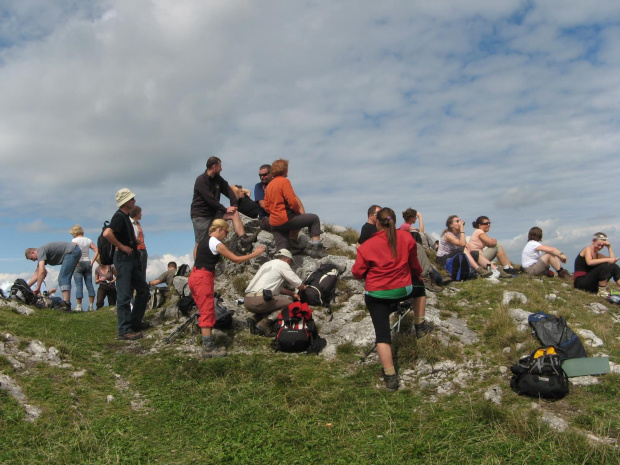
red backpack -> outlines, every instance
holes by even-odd
[[[297,302],[292,303],[286,308],[279,312],[276,324],[276,335],[271,345],[275,351],[290,352],[299,352],[318,353],[325,345],[320,343],[325,340],[320,338],[314,321],[312,318],[312,311],[307,303]]]

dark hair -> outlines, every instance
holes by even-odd
[[[373,205],[368,209],[367,216],[369,216],[374,215],[378,207],[379,209],[382,208],[378,205]]]
[[[485,216],[479,216],[473,223],[472,221],[472,225],[474,229],[478,229],[480,225],[480,223],[484,222],[485,220],[489,220],[489,218]]]
[[[445,225],[446,223],[446,229],[442,232],[442,236],[451,230],[451,228],[450,226],[454,218],[458,217],[458,215],[450,215],[447,219]]]
[[[271,174],[271,165],[269,164],[264,164],[259,167],[259,170],[267,169],[269,174],[270,172]]]
[[[177,263],[173,261],[172,261],[170,262],[169,262],[167,266],[170,267],[172,267],[176,269],[177,267]]]
[[[402,215],[405,222],[409,222],[410,219],[416,220],[417,216],[417,210],[416,210],[412,208],[407,208],[406,210],[402,212]]]
[[[541,228],[537,227],[531,227],[528,233],[528,241],[529,241],[533,240],[538,241],[542,240],[543,234],[543,232]]]
[[[207,160],[206,167],[207,169],[211,169],[214,166],[221,163],[221,161],[218,157],[212,156]]]
[[[395,222],[395,214],[393,210],[389,207],[385,207],[377,212],[377,219],[381,225],[386,231],[388,242],[392,251],[393,258],[397,258],[397,244]]]
[[[132,207],[134,208],[130,211],[130,217],[132,218],[136,218],[142,211],[141,207],[137,206]]]

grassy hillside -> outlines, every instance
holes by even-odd
[[[379,464],[432,463],[524,463],[532,464],[619,463],[620,411],[617,400],[620,387],[620,374],[598,376],[598,384],[574,386],[567,397],[555,402],[519,397],[510,390],[507,367],[538,345],[527,331],[519,331],[507,312],[511,306],[532,312],[539,310],[564,316],[572,329],[590,329],[603,341],[603,347],[588,349],[589,355],[604,353],[614,362],[620,360],[619,306],[605,304],[609,310],[600,313],[590,304],[604,301],[574,290],[557,279],[535,280],[522,277],[493,284],[483,280],[455,284],[437,296],[441,321],[459,317],[478,335],[478,343],[466,346],[455,340],[444,343],[438,333],[417,341],[399,335],[399,371],[408,374],[398,393],[387,393],[382,387],[377,359],[359,363],[364,350],[350,344],[340,347],[336,359],[273,353],[267,340],[240,330],[233,338],[228,359],[202,360],[192,356],[197,335],[188,335],[166,347],[160,341],[176,324],[155,328],[140,342],[116,341],[116,314],[110,309],[89,313],[67,314],[52,310],[37,310],[33,316],[22,316],[9,307],[0,307],[0,373],[20,387],[24,397],[21,403],[6,390],[0,390],[0,463],[132,464],[137,463]],[[443,373],[449,389],[440,389],[419,372],[422,365],[433,366],[446,361],[468,368],[469,377],[460,380],[457,371]],[[32,361],[33,339],[58,350],[59,365],[52,350]],[[501,304],[505,290],[521,292],[528,298],[527,303]],[[562,419],[568,427],[564,432],[554,431],[543,418]],[[23,403],[40,408],[41,416],[29,422]],[[484,398],[491,387],[501,394],[499,405]]]

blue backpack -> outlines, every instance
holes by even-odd
[[[463,281],[475,278],[475,271],[469,263],[467,256],[463,253],[458,253],[453,256],[447,259],[445,266],[446,271],[449,273],[453,281]]]

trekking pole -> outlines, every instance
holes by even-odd
[[[166,344],[168,344],[175,340],[192,322],[198,316],[199,312],[197,310],[190,316],[163,341]]]

